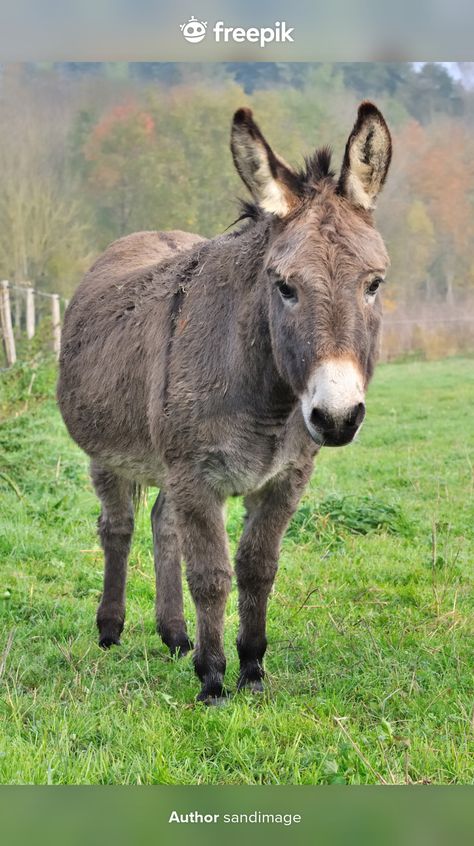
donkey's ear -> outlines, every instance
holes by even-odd
[[[253,119],[251,109],[241,108],[234,115],[231,133],[231,149],[236,169],[258,205],[266,211],[281,217],[287,215],[297,202],[298,180],[296,174],[289,165],[274,153]]]
[[[386,123],[380,111],[371,102],[363,102],[359,107],[357,119],[346,146],[338,188],[339,192],[355,204],[369,210],[375,207],[377,197],[385,181],[391,160],[392,150],[391,136]]]

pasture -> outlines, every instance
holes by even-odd
[[[248,693],[233,695],[223,708],[209,708],[194,701],[199,688],[190,658],[172,659],[154,631],[154,577],[149,513],[154,492],[139,513],[129,568],[127,620],[121,647],[105,652],[98,649],[95,616],[102,580],[102,557],[95,530],[99,507],[89,482],[87,460],[68,437],[54,402],[55,363],[39,357],[34,364],[19,364],[0,376],[0,783],[165,783],[169,784],[464,783],[473,781],[474,532],[472,511],[474,436],[474,361],[468,358],[380,365],[368,395],[367,420],[356,444],[341,450],[324,449],[316,461],[314,476],[284,540],[278,577],[269,608],[266,693],[261,699]],[[237,599],[235,585],[229,598],[226,623],[227,685],[234,694],[237,671]],[[228,504],[228,528],[233,550],[241,527],[242,505],[237,499]],[[186,614],[192,633],[195,613],[186,591]]]

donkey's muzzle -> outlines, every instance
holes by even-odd
[[[363,421],[365,416],[365,403],[359,402],[342,414],[333,415],[325,409],[316,407],[312,410],[310,418],[311,429],[310,430],[314,440],[322,445],[336,447],[343,446],[351,442],[355,436]]]

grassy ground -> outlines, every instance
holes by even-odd
[[[101,589],[102,561],[95,534],[98,506],[89,484],[86,459],[67,437],[54,402],[54,369],[51,365],[19,366],[0,379],[0,431],[0,782],[25,783],[274,783],[473,782],[473,524],[472,517],[474,422],[474,362],[464,358],[434,363],[417,362],[380,366],[368,399],[368,418],[358,443],[343,450],[323,450],[310,487],[284,541],[279,574],[270,606],[266,696],[261,701],[240,693],[219,710],[193,704],[198,688],[189,656],[180,662],[171,659],[154,632],[152,551],[147,509],[140,513],[131,558],[127,622],[122,647],[105,653],[97,647],[94,616]],[[228,606],[226,633],[229,686],[235,686],[237,664],[234,644],[237,626],[237,596],[234,588]],[[234,548],[242,513],[240,501],[229,504],[228,526]],[[194,612],[186,595],[187,615],[193,630]]]

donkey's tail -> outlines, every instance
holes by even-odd
[[[139,511],[140,507],[145,504],[146,500],[147,490],[148,490],[147,486],[141,484],[133,481],[132,488],[132,500],[133,506],[135,513]]]

